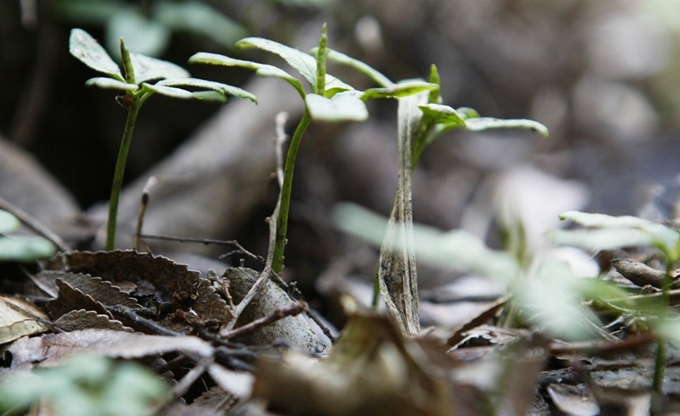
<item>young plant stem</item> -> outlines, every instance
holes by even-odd
[[[115,169],[109,205],[107,229],[106,250],[111,251],[115,249],[115,237],[117,221],[117,214],[120,195],[122,187],[126,163],[136,120],[138,113],[143,101],[135,96],[128,110],[128,114]]]
[[[663,382],[665,374],[667,342],[663,337],[659,337],[656,355],[652,391],[652,396],[650,414],[654,416],[661,415],[663,411],[664,394],[663,389]],[[674,263],[668,259],[666,263],[666,275],[664,276],[661,300],[661,307],[659,313],[659,321],[663,326],[667,318],[670,299],[670,289],[674,279],[671,273],[674,269]]]
[[[280,205],[277,220],[277,226],[272,268],[275,272],[279,274],[283,271],[284,265],[284,252],[286,243],[287,227],[289,212],[295,161],[302,137],[311,121],[309,113],[306,110],[291,139],[286,159],[283,182],[280,195]]]

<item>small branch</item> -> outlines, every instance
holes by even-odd
[[[70,246],[54,233],[34,218],[8,201],[0,197],[0,209],[7,211],[19,219],[20,222],[33,231],[51,242],[62,252],[67,252],[71,250]]]
[[[230,339],[250,333],[284,318],[290,316],[296,316],[308,309],[307,305],[304,303],[299,301],[285,308],[279,309],[270,315],[253,321],[236,329],[220,334],[221,339]]]
[[[159,235],[140,234],[139,237],[143,239],[152,239],[170,241],[174,241],[186,243],[195,243],[221,245],[228,245],[236,247],[237,251],[250,257],[259,262],[264,263],[265,259],[258,255],[252,253],[246,249],[239,243],[235,240],[225,240],[205,239]],[[223,258],[225,255],[219,257]]]
[[[207,356],[200,359],[193,369],[188,372],[172,389],[172,394],[174,398],[178,398],[184,395],[188,392],[190,388],[207,369],[214,361],[213,356]]]
[[[123,317],[129,322],[124,322],[125,325],[132,326],[136,331],[138,328],[142,328],[147,332],[152,334],[179,337],[185,336],[186,334],[167,329],[148,319],[142,317],[132,310],[126,307],[118,306],[106,306],[107,311],[111,312],[114,316]]]
[[[135,231],[135,235],[133,244],[139,251],[143,241],[141,237],[143,224],[143,220],[148,204],[150,198],[149,194],[151,189],[158,183],[157,177],[153,176],[148,179],[146,184],[142,192],[141,201]]]

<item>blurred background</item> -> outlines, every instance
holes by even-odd
[[[272,56],[233,49],[235,41],[249,35],[269,38],[306,51],[316,45],[323,22],[329,23],[329,46],[369,63],[393,80],[428,76],[430,64],[436,64],[442,79],[442,94],[445,105],[474,107],[483,116],[536,119],[551,130],[548,140],[524,131],[477,134],[451,132],[426,149],[414,176],[414,220],[443,229],[464,228],[498,246],[499,206],[524,223],[531,248],[539,250],[544,231],[558,226],[557,214],[570,208],[617,215],[638,214],[661,221],[674,220],[678,212],[680,161],[680,0],[562,0],[556,3],[539,0],[259,0],[206,1],[14,0],[0,2],[0,194],[86,247],[92,243],[82,230],[101,225],[126,114],[114,101],[114,92],[84,87],[84,81],[97,75],[68,54],[68,35],[73,26],[87,30],[115,56],[119,37],[123,36],[130,50],[172,61],[188,68],[193,76],[240,86],[258,94],[259,106],[234,99],[224,106],[154,97],[143,107],[132,144],[121,211],[119,247],[129,247],[142,189],[151,175],[158,178],[145,219],[145,232],[199,238],[235,239],[255,253],[266,254],[267,227],[263,220],[274,208],[278,190],[270,176],[274,168],[274,119],[279,110],[290,113],[286,129],[291,134],[303,108],[289,85],[281,81],[257,79],[247,71],[185,64],[190,55],[202,51],[279,64]],[[370,102],[370,121],[361,124],[313,125],[306,135],[298,157],[287,252],[287,272],[306,292],[327,291],[340,284],[333,276],[357,273],[370,282],[376,251],[334,229],[329,213],[339,201],[352,201],[388,216],[396,188],[396,102]],[[180,252],[214,257],[227,251],[224,247],[148,243],[155,252]],[[374,86],[351,70],[330,66],[328,70],[360,90]],[[423,295],[442,277],[427,271],[420,281]]]

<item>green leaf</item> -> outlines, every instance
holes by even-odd
[[[364,102],[351,92],[342,92],[330,98],[328,98],[315,94],[307,94],[305,99],[306,105],[312,119],[318,121],[334,122],[353,121],[365,121],[368,117],[368,111]]]
[[[193,99],[194,97],[191,92],[182,89],[160,85],[155,85],[146,83],[142,83],[142,88],[146,91],[157,93],[161,95],[173,98],[182,99]]]
[[[631,246],[658,246],[668,253],[673,252],[680,240],[680,235],[677,231],[660,224],[655,223],[647,220],[632,216],[610,216],[603,214],[579,212],[580,211],[567,211],[560,215],[560,220],[571,220],[585,227],[598,227],[608,229],[632,229],[629,231],[642,231],[648,235],[651,241],[645,243],[643,236],[639,236],[640,244],[629,245]],[[631,233],[627,240],[634,240],[635,233]],[[611,244],[615,244],[614,240]]]
[[[606,228],[610,227],[625,228],[644,228],[657,227],[659,224],[634,216],[612,216],[596,213],[589,213],[577,211],[568,211],[563,213],[558,217],[562,220],[570,220],[580,225],[587,227],[599,227]]]
[[[217,82],[193,78],[181,78],[179,79],[167,79],[154,84],[158,85],[176,87],[188,87],[199,88],[207,90],[211,90],[244,99],[247,99],[257,104],[257,99],[254,94],[237,87]]]
[[[139,89],[139,86],[135,84],[130,84],[125,82],[119,81],[115,79],[103,77],[96,77],[88,80],[85,84],[87,86],[91,86],[106,89],[110,89],[126,91],[135,91]]]
[[[569,230],[556,230],[552,231],[547,234],[548,239],[557,244],[577,247],[593,251],[614,249],[632,247],[645,247],[656,246],[661,242],[655,235],[645,230],[628,228],[605,228],[607,229]]]
[[[680,316],[677,314],[673,314],[665,320],[656,324],[654,328],[654,332],[662,339],[666,340],[673,345],[674,348],[680,348]]]
[[[143,13],[139,7],[124,7],[112,14],[107,21],[105,38],[108,49],[114,52],[118,47],[118,42],[121,37],[125,38],[128,49],[137,53],[153,56],[159,56],[166,50],[170,42],[171,37],[171,33],[168,27],[156,21],[148,19]]]
[[[522,119],[508,119],[510,120],[482,117],[474,118],[466,119],[466,129],[472,131],[484,131],[494,129],[523,129],[532,131],[540,134],[545,137],[549,137],[549,130],[542,124],[532,120]]]
[[[387,87],[367,89],[360,98],[363,100],[390,98],[400,98],[410,96],[419,93],[419,92],[432,90],[438,88],[437,84],[433,84],[420,80],[405,80]]]
[[[441,89],[441,79],[437,69],[436,65],[432,64],[430,70],[430,74],[428,80],[431,84],[436,84],[439,88],[431,90],[428,99],[428,104],[438,104],[442,101],[440,93]]]
[[[168,1],[156,1],[152,12],[155,20],[161,23],[174,31],[183,31],[204,36],[225,47],[232,48],[235,42],[247,35],[245,29],[240,25],[209,5],[201,1],[186,1],[182,2]]]
[[[35,236],[6,236],[0,238],[0,262],[5,261],[15,261],[28,262],[51,257],[56,251],[56,247],[50,242],[43,238]]]
[[[240,48],[255,48],[267,51],[278,55],[282,58],[292,67],[300,73],[309,83],[312,87],[316,85],[316,64],[315,60],[312,56],[290,47],[267,39],[255,37],[248,37],[237,42],[236,46]]]
[[[480,118],[480,114],[474,109],[469,107],[460,107],[456,110],[460,116],[465,120],[476,118]]]
[[[457,127],[464,127],[466,124],[464,120],[456,110],[449,106],[438,104],[430,103],[419,107],[423,112],[423,119],[425,123],[440,124],[445,128],[449,129]]]
[[[475,273],[506,282],[511,281],[519,272],[519,267],[516,261],[507,253],[488,249],[481,239],[463,230],[457,230],[445,232],[430,227],[419,225],[414,225],[415,250],[418,259],[431,265],[451,270]],[[333,212],[334,221],[337,227],[378,247],[383,243],[387,222],[385,218],[355,204],[343,203],[337,206]]]
[[[191,93],[194,99],[202,101],[225,103],[229,100],[223,93],[215,91],[193,91]]]
[[[120,41],[120,52],[122,60],[125,79],[127,83],[134,84],[138,83],[135,78],[135,70],[132,64],[130,53],[126,46],[124,39],[121,36]]]
[[[389,87],[395,84],[391,80],[381,73],[367,64],[357,59],[351,57],[340,52],[328,48],[327,59],[335,63],[351,67],[369,78],[382,87]],[[310,51],[311,54],[316,56],[318,53],[318,48],[315,48]]]
[[[19,228],[21,224],[19,220],[15,216],[8,212],[0,209],[0,234],[5,234],[15,230]]]
[[[264,77],[275,77],[283,79],[295,88],[300,94],[303,100],[306,94],[299,80],[278,67],[249,61],[240,60],[217,54],[200,52],[189,58],[189,63],[200,63],[233,67],[240,67],[255,70],[256,75]]]
[[[540,326],[553,337],[573,341],[593,338],[599,325],[599,320],[590,309],[582,305],[579,287],[582,282],[587,279],[576,276],[567,264],[559,260],[548,257],[541,257],[532,264],[526,279],[520,279],[515,282],[512,292],[515,297],[515,304],[519,306],[522,314],[525,318]]]
[[[86,32],[81,29],[76,28],[71,31],[69,42],[69,52],[87,66],[95,70],[106,74],[120,81],[125,81],[119,68],[100,44]]]
[[[267,39],[252,37],[248,37],[237,42],[237,47],[244,48],[256,48],[276,54],[285,60],[289,65],[295,69],[309,82],[310,86],[315,87],[316,83],[317,71],[316,60],[310,55],[302,52],[298,50],[276,42]],[[354,89],[350,85],[346,84],[337,78],[329,74],[326,74],[326,91],[334,91],[341,90],[346,91]]]
[[[154,374],[135,363],[127,363],[115,364],[111,359],[88,355],[80,355],[68,359],[61,366],[50,368],[41,368],[33,371],[30,377],[8,380],[0,384],[0,408],[5,410],[15,407],[26,410],[32,403],[45,403],[58,415],[80,416],[101,415],[124,415],[137,416],[154,414],[157,401],[163,398],[168,387]]]
[[[153,80],[159,79],[182,78],[190,78],[190,73],[183,68],[173,63],[139,54],[131,53],[130,56],[136,78],[136,82],[139,84]]]

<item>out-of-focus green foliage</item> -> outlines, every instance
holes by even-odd
[[[108,358],[89,356],[79,356],[71,359],[62,366],[54,368],[36,370],[29,374],[19,374],[0,384],[0,409],[16,411],[26,409],[30,406],[39,402],[46,405],[59,416],[137,416],[150,415],[154,413],[153,405],[155,401],[164,398],[168,388],[157,376],[138,365],[131,362],[117,364]]]
[[[151,7],[147,10],[142,9],[136,2],[127,2],[119,0],[58,0],[57,7],[59,14],[70,21],[82,25],[100,25],[105,27],[105,44],[108,50],[114,57],[121,58],[118,47],[120,38],[124,37],[129,48],[144,55],[159,56],[168,48],[172,32],[186,32],[205,37],[226,48],[232,48],[235,42],[246,35],[245,29],[239,24],[204,2],[196,0],[182,1],[161,0],[153,2]]]

